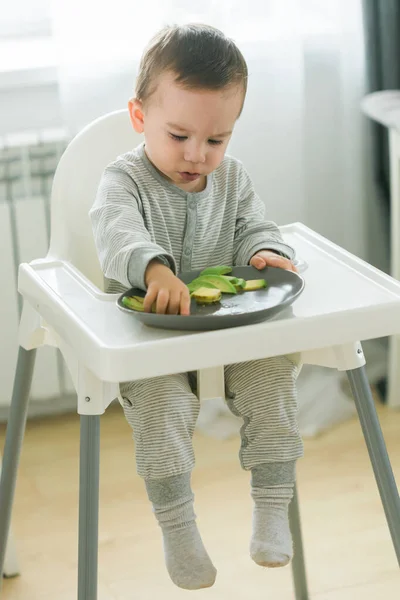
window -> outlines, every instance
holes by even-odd
[[[43,36],[51,35],[51,4],[52,0],[4,0],[7,4],[7,8],[0,11],[0,38]]]

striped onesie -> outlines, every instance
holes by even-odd
[[[108,281],[107,292],[119,292],[131,287],[145,288],[145,271],[150,261],[157,257],[176,273],[218,265],[247,265],[254,254],[261,249],[273,250],[292,259],[294,250],[284,243],[276,225],[265,220],[263,203],[255,193],[250,178],[240,162],[227,155],[218,168],[208,177],[205,189],[200,192],[188,193],[166,180],[149,161],[143,145],[121,156],[107,167],[102,177],[95,202],[90,212],[95,241],[103,273]],[[296,378],[299,370],[295,362],[287,356],[225,366],[227,401],[232,412],[243,419],[240,459],[243,468],[249,470],[256,466],[270,464],[275,473],[276,485],[280,483],[279,472],[285,478],[294,476],[295,460],[303,454],[297,423]],[[199,401],[195,394],[195,379],[192,374],[182,373],[156,378],[122,383],[120,387],[126,417],[133,429],[138,474],[146,479],[160,479],[192,471],[194,464],[192,437],[199,410]]]

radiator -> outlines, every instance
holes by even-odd
[[[67,134],[62,130],[53,130],[39,133],[15,134],[0,139],[0,233],[2,256],[0,263],[1,284],[0,317],[1,336],[0,351],[0,417],[10,403],[18,348],[18,326],[22,301],[16,290],[17,273],[19,263],[45,256],[49,245],[50,225],[50,196],[52,181],[57,163],[67,143]],[[38,350],[31,396],[33,405],[46,404],[46,401],[64,398],[74,393],[73,386],[60,354],[57,349],[46,347]]]

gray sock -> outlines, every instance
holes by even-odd
[[[196,525],[193,504],[193,494],[190,487],[190,473],[158,480],[145,480],[146,486],[149,498],[153,505],[153,509],[162,530],[165,559],[167,569],[172,581],[180,588],[192,590],[210,587],[214,584],[216,577],[216,571],[206,551]]]
[[[269,567],[285,566],[289,563],[293,555],[293,548],[288,516],[288,507],[293,495],[293,484],[283,484],[285,485],[262,488],[252,488],[251,494],[255,503],[253,515],[253,530],[250,548],[251,557],[258,565]]]
[[[292,538],[289,523],[288,510],[289,504],[293,496],[293,492],[295,476],[295,461],[279,463],[273,463],[261,465],[252,470],[252,485],[251,494],[254,501],[253,524],[253,530],[250,548],[251,557],[259,566],[274,567],[284,566],[289,563],[293,555],[293,549]]]

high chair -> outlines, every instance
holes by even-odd
[[[20,346],[4,454],[0,493],[0,567],[3,563],[10,521],[18,466],[26,419],[29,392],[37,347],[47,345],[58,346],[64,357],[77,391],[77,408],[81,422],[80,450],[78,600],[97,600],[97,590],[100,416],[119,394],[119,382],[195,370],[199,372],[199,398],[224,396],[223,365],[285,354],[300,353],[302,363],[325,366],[347,371],[397,557],[400,562],[400,505],[398,493],[364,368],[365,360],[359,340],[374,338],[400,333],[400,283],[372,267],[301,224],[292,224],[282,228],[282,234],[308,266],[304,274],[305,290],[295,303],[272,320],[252,326],[197,333],[145,328],[131,315],[122,313],[116,306],[116,296],[103,293],[103,279],[94,244],[88,215],[103,169],[119,155],[133,148],[139,142],[130,125],[127,111],[123,110],[106,115],[86,127],[69,145],[60,161],[53,183],[51,241],[47,257],[20,266],[18,287],[25,301],[20,326]],[[289,510],[296,554],[292,563],[296,600],[308,600],[297,498],[297,492]]]

